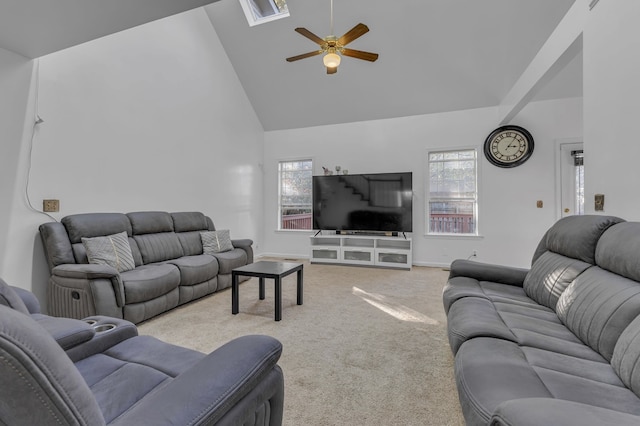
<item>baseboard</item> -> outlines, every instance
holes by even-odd
[[[255,255],[255,259],[270,258],[271,258],[293,259],[298,260],[307,260],[309,259],[309,255],[292,254],[274,253],[260,253],[262,254]]]
[[[414,260],[413,265],[415,266],[432,267],[449,269],[451,263],[447,263],[427,262],[421,262],[423,261],[415,262]]]
[[[254,256],[256,260],[264,258],[279,258],[286,259],[305,260],[309,260],[309,255],[292,254],[276,253],[262,253]],[[450,263],[424,262],[420,261],[416,262],[415,261],[411,263],[414,266],[430,267],[439,268],[443,268],[447,269],[450,267]]]

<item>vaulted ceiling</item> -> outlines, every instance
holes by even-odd
[[[412,0],[394,1],[372,0],[334,0],[334,35],[340,36],[359,22],[366,24],[371,30],[348,47],[379,53],[379,59],[373,63],[345,57],[335,75],[327,75],[320,55],[288,64],[284,58],[318,49],[317,45],[293,31],[297,27],[304,27],[322,38],[330,33],[330,0],[288,0],[290,17],[253,27],[248,26],[238,0],[222,0],[205,8],[258,116],[266,130],[302,127],[432,113],[498,105],[517,80],[575,0]],[[582,65],[580,56],[552,83],[549,93],[539,93],[539,98],[582,96]]]
[[[361,21],[371,30],[348,47],[378,53],[381,57],[374,63],[344,57],[337,74],[327,75],[320,55],[289,64],[285,58],[317,49],[317,45],[293,31],[297,27],[304,27],[321,37],[329,35],[330,21],[330,0],[287,0],[291,17],[249,28],[238,0],[39,0],[0,0],[0,47],[33,58],[203,5],[265,131],[461,110],[498,105],[525,69],[575,0],[334,0],[334,32],[338,37]],[[535,99],[582,96],[582,58],[579,54]]]

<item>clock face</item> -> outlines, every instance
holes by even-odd
[[[508,168],[514,167],[523,163],[531,156],[534,146],[533,138],[527,130],[518,126],[502,126],[491,133],[487,138],[484,145],[484,152],[487,159],[493,164],[499,167]]]

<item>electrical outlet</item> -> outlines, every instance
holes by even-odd
[[[473,257],[477,257],[477,251],[475,250],[473,250]]]
[[[59,200],[55,199],[46,199],[44,200],[43,201],[43,211],[46,212],[59,212]]]

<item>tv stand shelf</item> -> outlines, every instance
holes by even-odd
[[[412,243],[411,238],[379,236],[355,235],[318,235],[310,237],[311,250],[310,255],[310,263],[346,264],[405,269],[410,270],[412,262]]]

